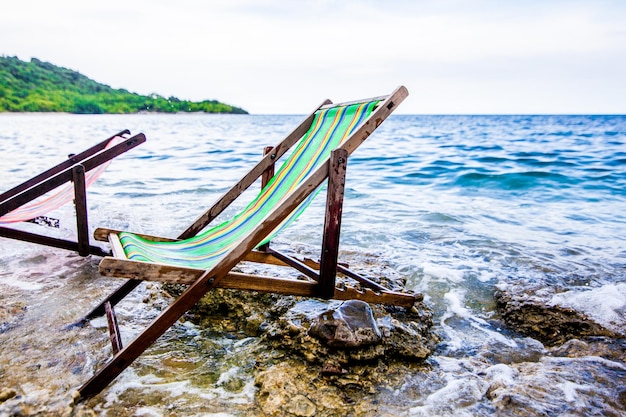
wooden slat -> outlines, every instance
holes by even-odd
[[[39,244],[78,252],[78,243],[72,241],[50,237],[19,230],[6,227],[0,227],[0,236],[26,242]],[[104,257],[110,255],[110,253],[97,246],[89,245],[89,253],[93,255]]]
[[[125,134],[130,134],[130,130],[124,130],[78,154],[75,154],[71,156],[65,161],[49,169],[1,194],[0,195],[0,202],[14,196],[38,183],[39,183],[69,168],[74,164],[82,162],[83,160],[104,149],[111,139],[117,136],[122,136]]]
[[[369,289],[366,289],[361,291],[351,287],[347,287],[344,289],[336,288],[332,298],[339,300],[350,300],[355,299],[364,301],[369,303],[378,304],[393,305],[408,308],[412,307],[414,303],[423,299],[423,294],[409,294],[389,291],[381,292],[375,292]]]
[[[320,265],[319,284],[319,297],[328,299],[333,297],[334,293],[339,248],[340,232],[348,154],[345,149],[336,149],[331,152],[328,183],[326,208]]]
[[[365,286],[370,288],[375,291],[383,291],[387,290],[385,287],[349,269],[349,265],[345,263],[339,262],[337,264],[337,272],[356,281]],[[272,255],[277,251],[273,248],[272,251],[267,253],[256,251],[252,251],[242,260],[249,262],[261,263],[285,267],[286,266],[291,266]],[[308,258],[303,259],[297,259],[297,261],[315,270],[320,270],[320,263]]]
[[[190,268],[179,268],[173,269],[170,265],[148,263],[110,258],[104,258],[101,264],[100,273],[106,276],[175,284],[192,285],[204,274],[205,270]],[[317,282],[301,280],[272,277],[230,272],[216,284],[214,288],[224,288],[311,297],[317,297],[318,286]],[[351,287],[343,289],[334,288],[332,298],[343,300],[353,298],[373,303],[406,306],[410,307],[422,295],[417,295],[394,292],[388,290],[377,292],[368,289],[360,291]]]
[[[280,252],[270,248],[270,252],[274,257],[302,273],[309,278],[317,282],[319,281],[320,277],[318,272],[299,260]]]
[[[195,220],[193,224],[186,229],[179,237],[185,239],[194,236],[203,229],[251,185],[257,180],[268,167],[276,162],[295,143],[304,135],[309,128],[313,120],[315,112],[323,105],[330,103],[330,100],[325,100],[318,108],[305,118],[301,124],[274,148],[274,152],[267,155],[227,192],[210,208]]]
[[[116,229],[104,228],[97,228],[94,232],[94,236],[95,240],[107,242],[110,234],[119,234],[126,231]],[[131,232],[131,233],[144,239],[153,241],[162,242],[173,242],[181,239],[179,239],[157,236]]]
[[[141,283],[141,281],[133,280],[128,280],[117,289],[104,300],[102,301],[80,320],[74,325],[81,325],[86,322],[95,318],[103,316],[106,313],[105,306],[108,302],[113,306],[120,302],[124,298],[134,289]]]
[[[71,168],[68,168],[43,181],[36,184],[18,194],[12,196],[4,200],[0,204],[0,216],[20,207],[25,204],[39,197],[65,183],[71,181],[73,176]],[[82,164],[87,172],[142,143],[146,140],[144,134],[138,134],[114,146],[84,160]]]
[[[85,176],[85,170],[82,164],[77,164],[72,167],[72,172],[74,188],[74,198],[77,232],[78,254],[81,256],[85,256],[89,255],[89,234],[88,225],[87,202]]]
[[[289,266],[288,264],[275,257],[272,253],[268,252],[262,252],[254,250],[247,254],[243,260],[245,261],[272,265],[281,266]]]
[[[109,233],[108,240],[111,247],[112,253],[114,257],[119,258],[125,259],[126,257],[125,252],[119,238],[118,234],[113,233]]]
[[[355,100],[347,101],[336,103],[331,103],[321,106],[320,109],[326,109],[330,108],[347,106],[355,104],[358,104],[366,102],[379,101],[383,101],[389,98],[389,95],[384,95],[382,96],[374,97],[366,99]]]
[[[378,291],[384,291],[388,289],[379,284],[369,279],[358,274],[344,266],[338,263],[337,268],[337,272],[338,272],[358,282],[363,285],[368,287],[373,290]]]

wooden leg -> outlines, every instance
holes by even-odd
[[[110,334],[110,338],[112,346],[112,350],[114,355],[118,353],[123,347],[120,333],[116,315],[110,302],[105,302],[105,308],[108,325]]]
[[[335,290],[335,283],[337,268],[342,210],[344,194],[348,152],[344,149],[337,149],[331,152],[329,171],[326,212],[320,264],[319,297],[329,299],[333,297]]]
[[[79,323],[83,323],[94,318],[104,315],[106,311],[105,306],[108,303],[114,307],[120,301],[124,298],[143,281],[137,280],[128,280],[122,285],[118,288],[112,293],[104,300],[89,312]]]
[[[214,271],[209,270],[199,277],[195,283],[190,286],[171,304],[142,332],[126,346],[117,353],[112,359],[78,390],[82,399],[96,395],[110,383],[148,348],[186,312],[201,299],[204,294],[215,286],[215,280],[208,275]]]
[[[87,211],[87,209],[85,175],[85,169],[82,164],[77,164],[72,168],[72,172],[75,195],[74,201],[76,212],[78,251],[79,255],[84,256],[89,255],[89,237]]]

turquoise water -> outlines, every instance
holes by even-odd
[[[498,381],[524,386],[564,384],[562,390],[550,390],[544,403],[539,398],[536,413],[555,413],[554,403],[561,403],[560,411],[584,416],[596,400],[618,395],[626,369],[625,363],[576,358],[576,363],[565,365],[544,352],[542,360],[523,366],[495,364],[483,358],[500,350],[540,350],[534,342],[494,325],[494,289],[517,287],[535,294],[546,292],[545,302],[558,304],[583,312],[604,326],[624,335],[626,316],[626,116],[427,116],[393,115],[350,157],[340,248],[361,258],[377,258],[390,264],[408,279],[409,288],[425,293],[426,301],[434,308],[443,343],[431,362],[437,377],[420,376],[399,390],[403,398],[401,415],[492,415],[497,412],[484,397],[485,386]],[[1,115],[0,136],[4,157],[0,162],[0,189],[5,189],[55,163],[64,155],[86,147],[122,129],[146,133],[148,142],[115,160],[89,193],[91,228],[102,226],[175,237],[259,159],[265,146],[276,144],[301,120],[302,116],[232,115]],[[43,265],[32,259],[55,259],[53,250],[0,240],[0,276],[6,302],[14,291],[33,291],[47,286]],[[320,243],[325,200],[321,195],[302,217],[276,239],[275,244],[289,248],[296,244],[314,252]],[[62,270],[75,268],[92,277],[98,260],[73,260],[64,262]],[[606,374],[609,383],[583,379],[584,372]],[[107,289],[95,287],[96,277],[88,285],[94,300]],[[74,225],[66,223],[54,233],[70,235]],[[62,219],[70,219],[71,208],[56,213]],[[559,377],[552,375],[558,367],[565,369]],[[3,352],[12,349],[5,338]],[[71,309],[77,316],[83,305]],[[435,383],[422,386],[430,377]]]

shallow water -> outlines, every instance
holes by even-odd
[[[585,355],[573,355],[574,347],[554,350],[502,326],[495,310],[494,289],[516,287],[546,293],[546,303],[571,307],[617,333],[625,334],[626,310],[626,116],[406,116],[392,116],[350,157],[341,241],[342,251],[356,263],[379,258],[407,277],[409,288],[423,293],[436,314],[436,330],[443,340],[426,371],[408,366],[405,374],[379,395],[381,415],[619,415],[626,412],[625,363],[585,348]],[[148,142],[116,159],[89,192],[90,227],[103,226],[174,237],[260,158],[264,146],[277,143],[301,120],[301,116],[161,115],[72,115],[0,114],[0,142],[4,151],[0,166],[0,189],[6,189],[61,160],[67,153],[79,151],[122,129],[146,133]],[[83,259],[69,253],[1,239],[0,244],[0,347],[0,388],[14,388],[21,397],[0,404],[0,414],[12,415],[18,403],[32,412],[65,408],[73,391],[92,374],[94,366],[110,354],[103,320],[82,329],[63,330],[119,282],[98,276],[96,258]],[[211,333],[187,323],[179,323],[89,405],[102,415],[242,415],[255,412],[253,371],[255,340]],[[129,339],[165,305],[155,286],[144,286],[117,310],[124,338]],[[318,198],[302,217],[276,239],[276,245],[315,252],[321,238],[324,198]],[[53,214],[63,220],[60,230],[45,231],[65,237],[73,233],[71,206]],[[623,352],[623,343],[612,342],[597,352],[612,349]],[[40,226],[27,224],[19,227],[40,231]]]

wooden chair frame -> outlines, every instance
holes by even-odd
[[[107,144],[115,137],[131,134],[129,130],[124,130],[80,153],[71,155],[65,161],[18,185],[0,195],[0,216],[10,212],[28,203],[63,184],[71,181],[74,185],[74,202],[76,211],[77,237],[76,241],[61,239],[2,226],[0,230],[0,236],[9,238],[78,252],[82,256],[92,255],[105,256],[110,254],[101,248],[90,244],[89,238],[86,188],[85,183],[85,173],[131,149],[146,141],[145,135],[141,133],[111,147],[107,148]]]
[[[114,257],[105,257],[100,264],[100,272],[106,276],[128,278],[130,279],[84,317],[83,321],[106,314],[108,319],[114,357],[78,390],[82,399],[98,394],[212,288],[228,288],[323,298],[358,299],[369,302],[410,307],[422,298],[421,294],[409,294],[390,291],[378,284],[353,272],[338,262],[339,238],[347,161],[350,154],[369,136],[408,95],[407,89],[401,86],[388,96],[374,98],[382,101],[365,122],[352,133],[346,141],[332,152],[330,158],[293,191],[288,197],[268,214],[264,221],[210,269],[206,270],[127,260],[119,240],[117,230],[99,229],[94,233],[97,240],[109,240]],[[257,250],[253,250],[269,234],[328,177],[328,189],[321,258],[320,263],[309,260],[298,260],[264,245]],[[122,347],[113,307],[143,280],[187,284],[187,289],[171,304],[142,332],[126,346]],[[306,133],[318,109],[335,106],[327,99],[278,145],[266,150],[265,157],[176,239],[141,235],[156,241],[172,241],[193,237],[205,227],[261,176],[264,183],[273,175],[274,163]],[[252,275],[232,272],[233,268],[242,260],[293,267],[308,279],[290,279]],[[351,287],[337,288],[334,283],[338,272],[359,282],[364,289]]]

